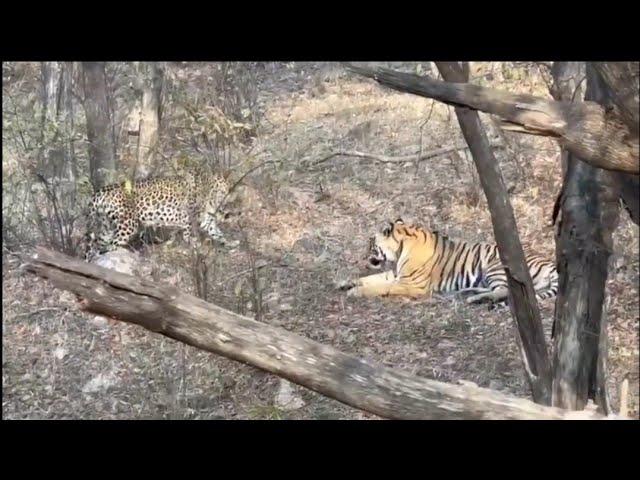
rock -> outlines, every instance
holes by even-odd
[[[138,275],[142,272],[139,271],[140,259],[138,254],[125,249],[118,249],[98,256],[93,262],[96,265],[130,275]]]
[[[105,391],[116,383],[115,378],[110,374],[103,374],[101,373],[86,383],[82,388],[82,393],[95,393],[101,391]]]
[[[61,360],[66,356],[68,352],[67,351],[64,347],[58,347],[54,350],[53,354],[56,359]]]
[[[294,308],[288,303],[283,303],[279,305],[279,310],[282,312],[290,311]]]
[[[317,241],[311,236],[305,236],[296,241],[293,248],[298,249],[309,252],[314,252],[314,249],[317,248]]]
[[[275,404],[280,408],[284,410],[295,410],[307,405],[299,396],[295,394],[293,386],[289,381],[282,379],[280,381],[279,390],[275,398]]]
[[[475,382],[464,380],[458,380],[458,384],[464,386],[477,388],[478,386]]]
[[[454,357],[453,356],[449,356],[442,364],[444,366],[451,366],[456,364],[456,361]]]
[[[491,380],[489,383],[488,388],[494,390],[502,390],[504,389],[504,385],[502,382],[495,380]]]
[[[456,344],[448,340],[442,340],[437,344],[436,348],[442,349],[446,349],[455,348],[456,346]]]
[[[350,344],[351,344],[355,342],[356,341],[356,337],[353,333],[349,332],[345,332],[347,333],[341,334],[342,341],[345,343]]]
[[[242,185],[235,188],[236,196],[231,200],[230,205],[237,208],[241,212],[254,210],[262,207],[262,200],[261,195],[258,190],[247,185]]]
[[[101,316],[97,315],[92,318],[92,319],[88,321],[93,325],[98,328],[106,328],[108,325],[108,321],[106,317]]]
[[[59,299],[60,304],[75,306],[77,304],[77,300],[76,295],[68,291],[64,291],[60,294]]]
[[[273,292],[266,295],[263,299],[263,300],[269,310],[278,312],[279,310],[280,295],[276,292]]]

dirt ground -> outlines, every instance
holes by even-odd
[[[464,143],[452,109],[436,102],[387,90],[370,81],[345,74],[330,64],[297,64],[267,71],[259,83],[262,117],[251,153],[252,162],[278,161],[247,177],[249,196],[242,216],[225,226],[231,237],[249,241],[232,251],[219,249],[213,258],[209,276],[209,301],[253,317],[259,309],[259,319],[352,354],[425,377],[448,382],[464,381],[529,398],[510,313],[505,307],[490,311],[486,306],[467,306],[453,295],[417,302],[382,299],[349,299],[334,290],[334,281],[364,273],[358,265],[365,253],[369,236],[385,222],[400,217],[459,238],[494,241],[489,213],[466,150],[415,162],[382,163],[338,155],[318,164],[333,152],[351,150],[397,157]],[[292,389],[294,407],[278,400],[282,382],[275,376],[128,325],[105,320],[77,311],[72,295],[52,289],[44,281],[19,273],[17,259],[8,256],[3,265],[3,419],[355,419],[376,418],[295,385]],[[553,259],[554,245],[551,211],[561,183],[558,148],[551,140],[515,134],[493,135],[522,238]],[[639,232],[622,211],[608,287],[610,393],[617,410],[619,386],[625,377],[629,380],[629,411],[638,418],[638,336]],[[171,245],[159,245],[142,252],[153,267],[153,277],[194,291],[190,260]],[[540,93],[546,88],[539,78],[498,79],[494,77],[495,86],[515,91]],[[551,299],[540,304],[546,335],[550,335],[554,303]],[[262,267],[257,270],[258,281],[251,283],[251,256]],[[483,117],[490,129],[491,119]]]

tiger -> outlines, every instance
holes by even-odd
[[[476,243],[453,239],[436,231],[430,231],[419,226],[405,224],[399,217],[395,222],[390,222],[369,241],[367,264],[368,270],[381,270],[387,262],[395,262],[395,269],[339,283],[337,289],[347,292],[347,296],[364,297],[393,296],[414,298],[429,297],[434,293],[473,292],[465,301],[469,304],[487,301],[496,304],[506,304],[508,297],[507,277],[495,244],[480,242]],[[525,246],[525,257],[537,298],[541,300],[556,296],[558,288],[558,274],[555,264],[531,252],[530,246]]]

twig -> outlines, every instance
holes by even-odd
[[[60,237],[60,246],[63,250],[66,247],[61,215],[60,214],[60,210],[58,206],[58,202],[55,193],[51,190],[50,185],[46,178],[40,173],[36,173],[35,175],[38,180],[44,185],[44,189],[45,193],[49,200],[52,204],[54,211],[56,223],[57,224]],[[53,231],[52,233],[52,241],[53,239]]]
[[[334,152],[314,163],[314,166],[316,166],[338,156],[353,157],[364,159],[369,159],[381,163],[395,163],[418,162],[459,150],[464,150],[469,147],[466,145],[458,145],[460,146],[445,147],[425,152],[421,154],[414,155],[398,156],[395,157],[383,155],[378,155],[354,150],[352,151],[340,151]]]
[[[279,160],[268,160],[261,163],[251,168],[240,177],[230,188],[228,192],[218,206],[215,213],[217,213],[226,200],[236,188],[248,175],[252,173],[256,170],[266,165],[271,164],[278,164],[282,162]]]
[[[571,100],[571,103],[574,103],[576,96],[582,84],[586,79],[586,73],[580,80],[574,89]]]
[[[433,112],[433,108],[435,104],[435,100],[432,100],[429,112],[426,119],[425,120],[420,126],[419,131],[420,129],[420,150],[419,155],[423,155],[423,132],[424,128],[428,123],[430,119]]]
[[[218,283],[217,286],[221,286],[228,283],[229,281],[233,279],[252,272],[254,270],[251,268],[240,271],[237,273],[230,276],[225,277],[224,281]],[[281,264],[269,263],[259,264],[255,263],[255,270],[259,270],[266,267],[275,268],[290,268],[291,266],[287,264]]]
[[[47,307],[39,309],[33,311],[21,313],[14,316],[14,320],[15,319],[26,316],[30,316],[45,312],[51,311],[55,311],[60,312],[65,311],[65,309],[54,307]]]
[[[248,175],[252,173],[256,170],[266,165],[271,164],[277,164],[282,162],[279,160],[268,160],[266,161],[261,163],[251,168],[246,172],[233,184],[229,190],[229,193],[233,192],[235,189]]]

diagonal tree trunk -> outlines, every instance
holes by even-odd
[[[637,117],[626,111],[634,107],[638,109],[637,97],[631,95],[616,99],[618,104],[624,104],[625,108],[604,108],[595,101],[575,103],[554,101],[530,95],[515,94],[466,83],[450,83],[378,67],[373,68],[347,64],[347,68],[357,73],[374,79],[383,85],[402,91],[434,99],[456,106],[463,106],[499,116],[507,125],[503,128],[525,133],[555,137],[562,146],[592,165],[604,169],[640,174],[640,147]],[[616,69],[616,84],[637,85],[637,62],[629,62],[628,67]],[[599,68],[611,68],[606,63]]]
[[[478,113],[467,109],[456,108],[456,112],[462,131],[471,151],[488,203],[499,254],[506,270],[510,294],[510,308],[517,325],[522,355],[525,369],[535,403],[551,404],[551,368],[539,311],[529,271],[526,265],[524,254],[517,232],[517,226],[499,166],[490,148],[488,139],[481,124]],[[456,63],[448,62],[435,62],[443,78],[448,82],[466,82],[468,78],[468,69],[464,69]]]

